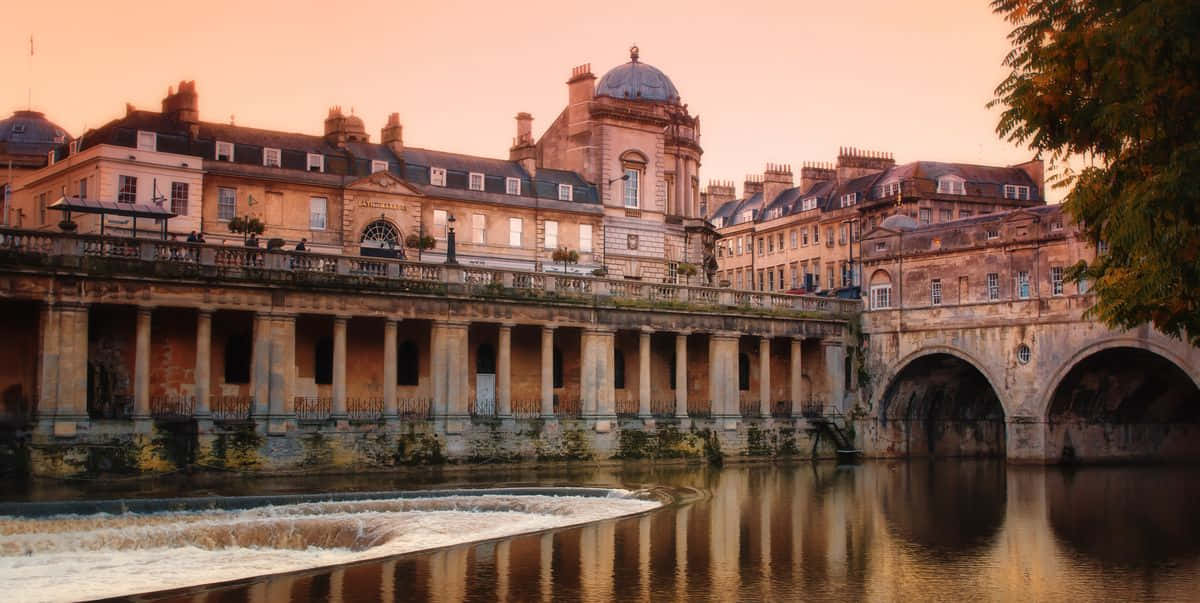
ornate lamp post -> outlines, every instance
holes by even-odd
[[[456,220],[453,214],[449,214],[447,218],[447,249],[445,265],[457,265],[456,254],[456,245],[454,225]]]

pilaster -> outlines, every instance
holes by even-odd
[[[151,426],[149,400],[150,348],[151,333],[152,307],[138,307],[137,312],[135,332],[134,395],[133,419],[135,423],[135,431],[143,433],[148,432]]]
[[[759,367],[760,397],[759,416],[765,418],[771,416],[771,358],[770,353],[771,339],[767,337],[761,337],[759,343]]]
[[[268,432],[272,434],[282,434],[295,425],[294,401],[295,381],[295,315],[285,314],[273,314],[270,319],[271,326],[269,372],[269,421]]]
[[[504,323],[499,326],[498,335],[497,372],[496,383],[497,381],[496,396],[498,415],[501,419],[512,419],[511,394],[511,345],[512,331],[515,325],[511,323]]]
[[[651,418],[651,343],[652,331],[644,328],[639,334],[639,417],[646,419]]]
[[[676,371],[675,387],[676,417],[683,419],[688,417],[687,368],[687,331],[676,334],[675,345],[675,367]]]
[[[553,360],[554,338],[554,326],[544,324],[541,334],[541,417],[548,419],[555,417],[553,402]]]
[[[384,338],[383,381],[384,407],[383,412],[385,421],[392,423],[398,421],[397,389],[398,373],[398,346],[397,342],[398,324],[396,320],[390,318],[385,320]]]
[[[792,401],[791,416],[796,417],[801,417],[806,394],[803,384],[803,338],[792,338],[790,345],[790,396]]]

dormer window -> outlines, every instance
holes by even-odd
[[[885,252],[887,249],[887,243],[882,241],[876,242],[875,247],[875,252]]]
[[[899,181],[893,181],[884,184],[881,186],[880,197],[883,198],[897,196],[900,194],[901,189],[901,185]]]
[[[307,170],[311,172],[324,172],[324,155],[317,153],[307,153]]]
[[[371,160],[371,173],[384,172],[388,171],[389,167],[389,162],[385,160]]]
[[[473,172],[469,174],[468,184],[469,190],[480,191],[484,190],[485,177],[483,173]]]
[[[1022,185],[1010,185],[1006,184],[1003,188],[1003,195],[1005,199],[1030,200],[1030,187]]]
[[[847,193],[842,195],[840,199],[840,207],[843,208],[852,206],[857,203],[857,191],[852,193]]]
[[[1055,231],[1055,232],[1063,230],[1063,223],[1061,220],[1059,221],[1052,222],[1051,227],[1051,231]]]
[[[26,130],[26,126],[22,123],[12,125],[12,134],[23,134]]]
[[[430,185],[446,187],[446,171],[444,168],[432,167],[430,169]]]
[[[573,201],[573,187],[568,184],[558,184],[558,199],[562,201]]]
[[[68,155],[75,155],[78,151],[78,141],[71,141],[68,146]]]
[[[281,153],[279,149],[273,148],[264,148],[263,153],[263,165],[267,167],[281,167]]]
[[[156,136],[156,132],[141,131],[137,131],[137,149],[144,151],[157,151]]]
[[[807,211],[811,210],[816,209],[817,203],[817,199],[813,196],[802,201],[801,211]]]
[[[47,152],[47,165],[54,165],[56,160],[56,153],[53,149]]]
[[[741,212],[739,222],[744,223],[750,222],[753,218],[753,212],[749,210]]]
[[[942,176],[938,180],[937,192],[941,194],[965,195],[965,180],[956,176]]]
[[[506,193],[510,195],[521,195],[521,182],[519,178],[508,177],[506,180]]]
[[[229,142],[216,141],[215,158],[218,161],[225,161],[232,162],[234,155],[234,143]]]

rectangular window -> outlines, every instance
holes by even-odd
[[[965,181],[961,179],[953,177],[943,177],[938,180],[937,192],[942,194],[965,195]]]
[[[667,266],[667,270],[666,281],[670,283],[678,283],[678,263],[674,262],[668,262]]]
[[[573,186],[568,184],[558,184],[558,199],[562,201],[573,201]]]
[[[743,255],[743,238],[739,237],[736,241],[737,255]]]
[[[757,240],[758,255],[761,257],[766,253],[764,251],[765,247],[764,239],[761,236]]]
[[[781,253],[784,249],[784,235],[781,231],[777,236],[777,248]]]
[[[799,288],[799,272],[797,264],[794,263],[790,265],[790,274],[791,288],[794,289]]]
[[[481,214],[472,214],[472,228],[473,242],[476,244],[486,244],[486,216]]]
[[[855,205],[857,201],[857,192],[852,193],[847,193],[842,195],[840,199],[840,208],[849,207]]]
[[[780,291],[785,290],[785,277],[784,268],[781,266],[779,266],[776,271],[778,278],[778,287]]]
[[[232,162],[234,154],[234,145],[230,142],[217,141],[215,145],[215,159],[218,161],[225,161]]]
[[[986,236],[988,240],[993,240],[999,238],[999,229],[988,229]]]
[[[545,220],[544,225],[544,247],[547,249],[556,249],[558,246],[558,221]]]
[[[790,244],[792,249],[798,249],[798,232],[795,230],[790,230]]]
[[[80,179],[79,184],[78,197],[81,199],[86,199],[88,191],[88,182],[86,178],[82,178],[84,179]]]
[[[324,156],[316,153],[307,153],[307,169],[311,172],[324,172]]]
[[[973,213],[972,211],[968,210],[960,210],[959,213],[959,219],[967,218],[972,217]]]
[[[446,171],[444,168],[432,167],[430,169],[430,184],[434,186],[446,186]]]
[[[942,305],[942,287],[940,279],[931,279],[931,305]]]
[[[812,229],[812,240],[813,244],[819,244],[820,240],[820,231],[818,226],[814,225]]]
[[[118,190],[117,201],[124,203],[136,203],[137,199],[137,176],[118,175]]]
[[[281,153],[279,149],[275,148],[263,148],[263,165],[267,167],[281,167]]]
[[[953,220],[953,214],[952,210],[948,209],[941,209],[939,212],[939,221],[943,222],[947,222]]]
[[[468,186],[470,190],[480,191],[484,191],[485,177],[483,173],[469,173]]]
[[[624,171],[624,189],[623,193],[624,207],[629,208],[640,208],[640,171],[632,168],[626,168]]]
[[[890,298],[891,285],[876,285],[871,287],[871,308],[874,310],[891,308]]]
[[[1063,222],[1060,220],[1051,223],[1051,231],[1056,232],[1063,230]]]
[[[767,236],[767,249],[768,253],[774,253],[774,237],[770,236]]]
[[[232,220],[236,214],[236,190],[231,188],[218,188],[218,220]]]
[[[969,281],[967,276],[960,276],[958,279],[958,304],[969,303]]]
[[[509,177],[506,180],[506,193],[510,195],[521,195],[521,180],[517,178]]]
[[[189,184],[184,182],[171,182],[171,211],[177,215],[187,215],[188,211],[189,191]]]
[[[1081,278],[1077,283],[1077,291],[1080,295],[1085,294],[1089,291],[1089,281],[1085,278]]]
[[[509,218],[509,243],[510,247],[522,247],[523,227],[523,220],[520,218]]]
[[[884,184],[881,188],[881,197],[890,197],[897,196],[900,192],[900,184],[898,181]]]
[[[433,211],[434,229],[434,237],[444,238],[446,235],[447,213],[445,210],[436,209]]]
[[[325,230],[327,221],[327,199],[323,197],[312,197],[310,200],[310,229],[317,230]]]
[[[388,171],[389,167],[389,162],[385,160],[371,160],[371,173],[384,172]]]
[[[46,202],[47,194],[43,193],[38,196],[38,207],[37,207],[39,218],[39,224],[45,224],[47,220],[47,214],[46,216],[47,206]]]
[[[802,200],[802,207],[801,211],[806,211],[816,209],[817,199],[814,197],[810,198]]]
[[[140,131],[137,132],[137,149],[144,151],[157,151],[156,132]]]
[[[801,246],[807,247],[809,243],[809,235],[807,229],[802,229],[800,235],[801,233]]]
[[[588,224],[581,224],[579,227],[579,251],[582,253],[588,253],[592,252],[592,225]]]
[[[1106,241],[1100,240],[1097,244],[1097,251],[1098,255],[1104,255],[1108,253],[1108,245]]]
[[[1052,295],[1063,295],[1064,291],[1064,269],[1060,266],[1054,266],[1050,268],[1051,273]]]
[[[1022,185],[1009,185],[1005,184],[1003,188],[1003,194],[1004,198],[1009,199],[1028,200],[1030,197],[1030,187]]]
[[[1016,280],[1017,296],[1022,299],[1028,299],[1030,296],[1030,287],[1029,272],[1025,271],[1020,271],[1017,275]]]
[[[835,274],[834,263],[827,263],[826,267],[827,273],[826,271],[827,280],[826,278],[827,286],[831,288],[835,286],[835,282],[834,278]]]
[[[987,281],[988,301],[996,301],[1000,299],[999,277],[998,273],[987,273]]]
[[[757,275],[758,279],[758,290],[765,290],[764,274],[764,270],[759,270]]]
[[[831,226],[826,228],[825,235],[825,241],[827,247],[831,247],[834,245],[833,236],[833,227]]]
[[[932,213],[930,208],[919,208],[918,213],[918,220],[921,224],[926,225],[931,223],[931,213]]]

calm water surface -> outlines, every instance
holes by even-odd
[[[858,600],[891,601],[1036,600],[1200,600],[1200,474],[1196,467],[1016,468],[985,461],[916,461],[842,466],[829,463],[713,468],[620,468],[564,473],[463,474],[423,479],[371,477],[140,484],[141,496],[220,494],[463,486],[500,481],[510,485],[594,485],[629,489],[666,485],[680,501],[644,515],[370,562],[139,597],[144,600],[203,602],[365,601],[517,601]],[[19,497],[39,499],[96,496],[96,491],[57,486],[23,493]]]

